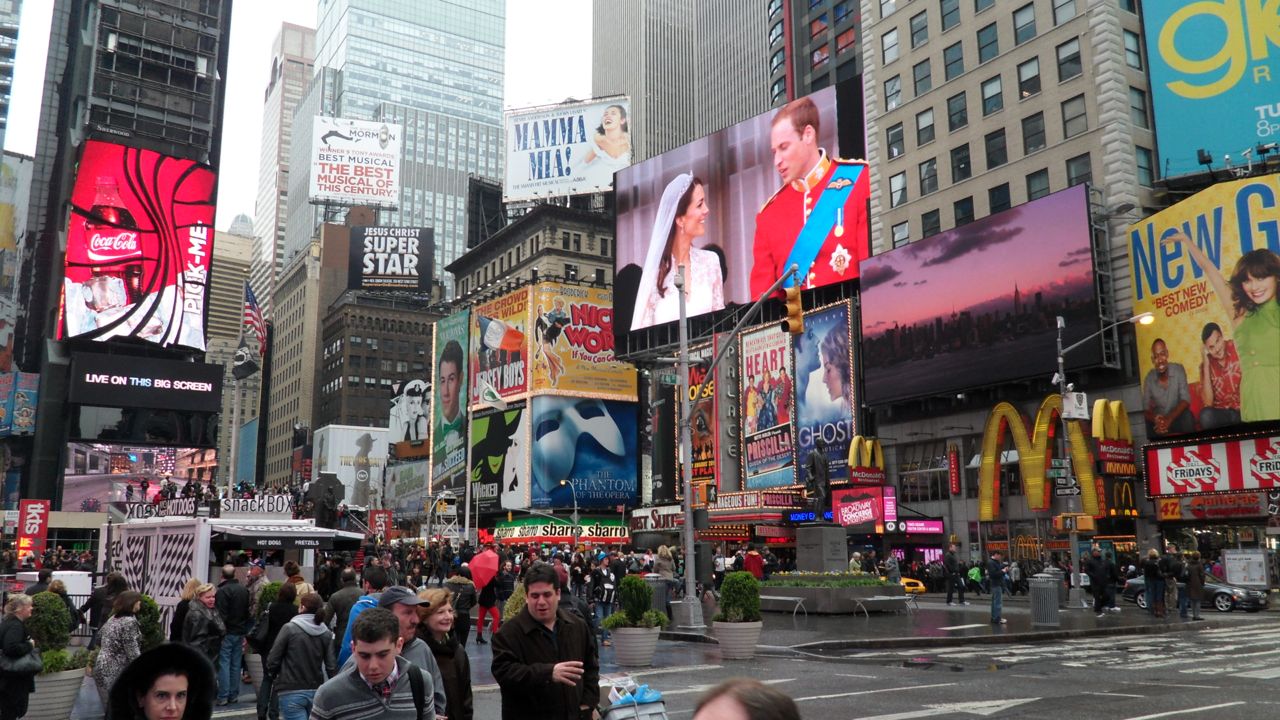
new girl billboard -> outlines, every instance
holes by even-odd
[[[1151,437],[1214,429],[1245,423],[1280,419],[1280,208],[1280,174],[1219,183],[1130,227],[1127,233],[1131,261],[1134,313],[1154,312],[1155,323],[1137,326],[1139,367],[1143,378],[1143,407]]]
[[[572,103],[507,112],[505,120],[507,150],[504,201],[512,202],[608,191],[613,189],[614,173],[629,166],[631,162],[630,100],[625,96],[582,103]]]
[[[177,345],[204,351],[205,347],[206,304],[213,247],[216,177],[212,168],[195,162],[97,140],[85,142],[70,201],[71,211],[67,227],[64,280],[59,337],[92,339],[135,338],[164,346]]]

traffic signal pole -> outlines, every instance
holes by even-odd
[[[685,624],[678,626],[684,630],[700,631],[705,629],[701,603],[697,595],[695,565],[694,528],[692,502],[692,462],[691,397],[701,398],[706,384],[714,377],[715,370],[723,359],[731,342],[723,343],[706,374],[691,396],[689,385],[689,343],[685,292],[686,270],[683,264],[676,269],[675,281],[679,302],[679,377],[681,401],[680,436],[680,460],[682,471],[683,503],[684,602],[688,612]],[[751,306],[729,334],[730,342],[757,315],[763,303],[789,278],[798,277],[799,267],[794,264],[770,286]],[[798,287],[795,296],[798,302]]]

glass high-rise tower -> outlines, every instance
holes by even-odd
[[[333,95],[322,103],[340,117],[391,122],[404,125],[402,194],[398,210],[381,212],[381,224],[432,227],[435,233],[437,273],[465,251],[465,214],[468,176],[501,179],[502,119],[505,43],[505,0],[319,0],[315,67],[336,70],[337,78],[325,91]],[[285,258],[298,251],[289,238],[309,237],[314,233],[286,234]],[[311,232],[321,219],[311,212]]]

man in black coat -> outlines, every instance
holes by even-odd
[[[950,544],[944,559],[944,571],[947,588],[947,604],[952,605],[953,592],[958,592],[958,600],[961,605],[968,605],[964,598],[965,586],[965,578],[963,572],[963,566],[959,560],[957,553],[957,548],[955,544]]]
[[[535,564],[525,574],[526,606],[516,617],[503,625],[492,641],[493,652],[492,673],[501,689],[503,720],[521,720],[525,718],[543,720],[589,720],[599,704],[599,666],[596,643],[586,623],[573,614],[558,608],[561,592],[558,574],[549,564]]]
[[[249,592],[236,578],[236,568],[228,563],[222,567],[222,581],[216,593],[215,608],[222,618],[226,626],[226,633],[223,639],[218,666],[218,705],[237,703],[240,688],[243,653],[243,639],[248,629],[250,602]]]
[[[359,598],[364,594],[361,588],[357,585],[355,569],[349,568],[343,568],[340,575],[342,586],[329,597],[328,603],[331,609],[330,616],[334,618],[335,623],[334,638],[335,651],[337,651],[342,639],[345,635],[347,622],[351,609]]]
[[[53,570],[49,567],[43,567],[38,571],[37,578],[37,582],[30,585],[24,589],[23,593],[29,596],[33,596],[37,594],[48,590],[48,586],[52,578]]]

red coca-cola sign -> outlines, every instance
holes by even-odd
[[[216,177],[213,169],[190,160],[92,139],[85,143],[71,196],[59,337],[99,340],[135,338],[165,346],[181,346],[205,351],[205,320],[212,250]]]

